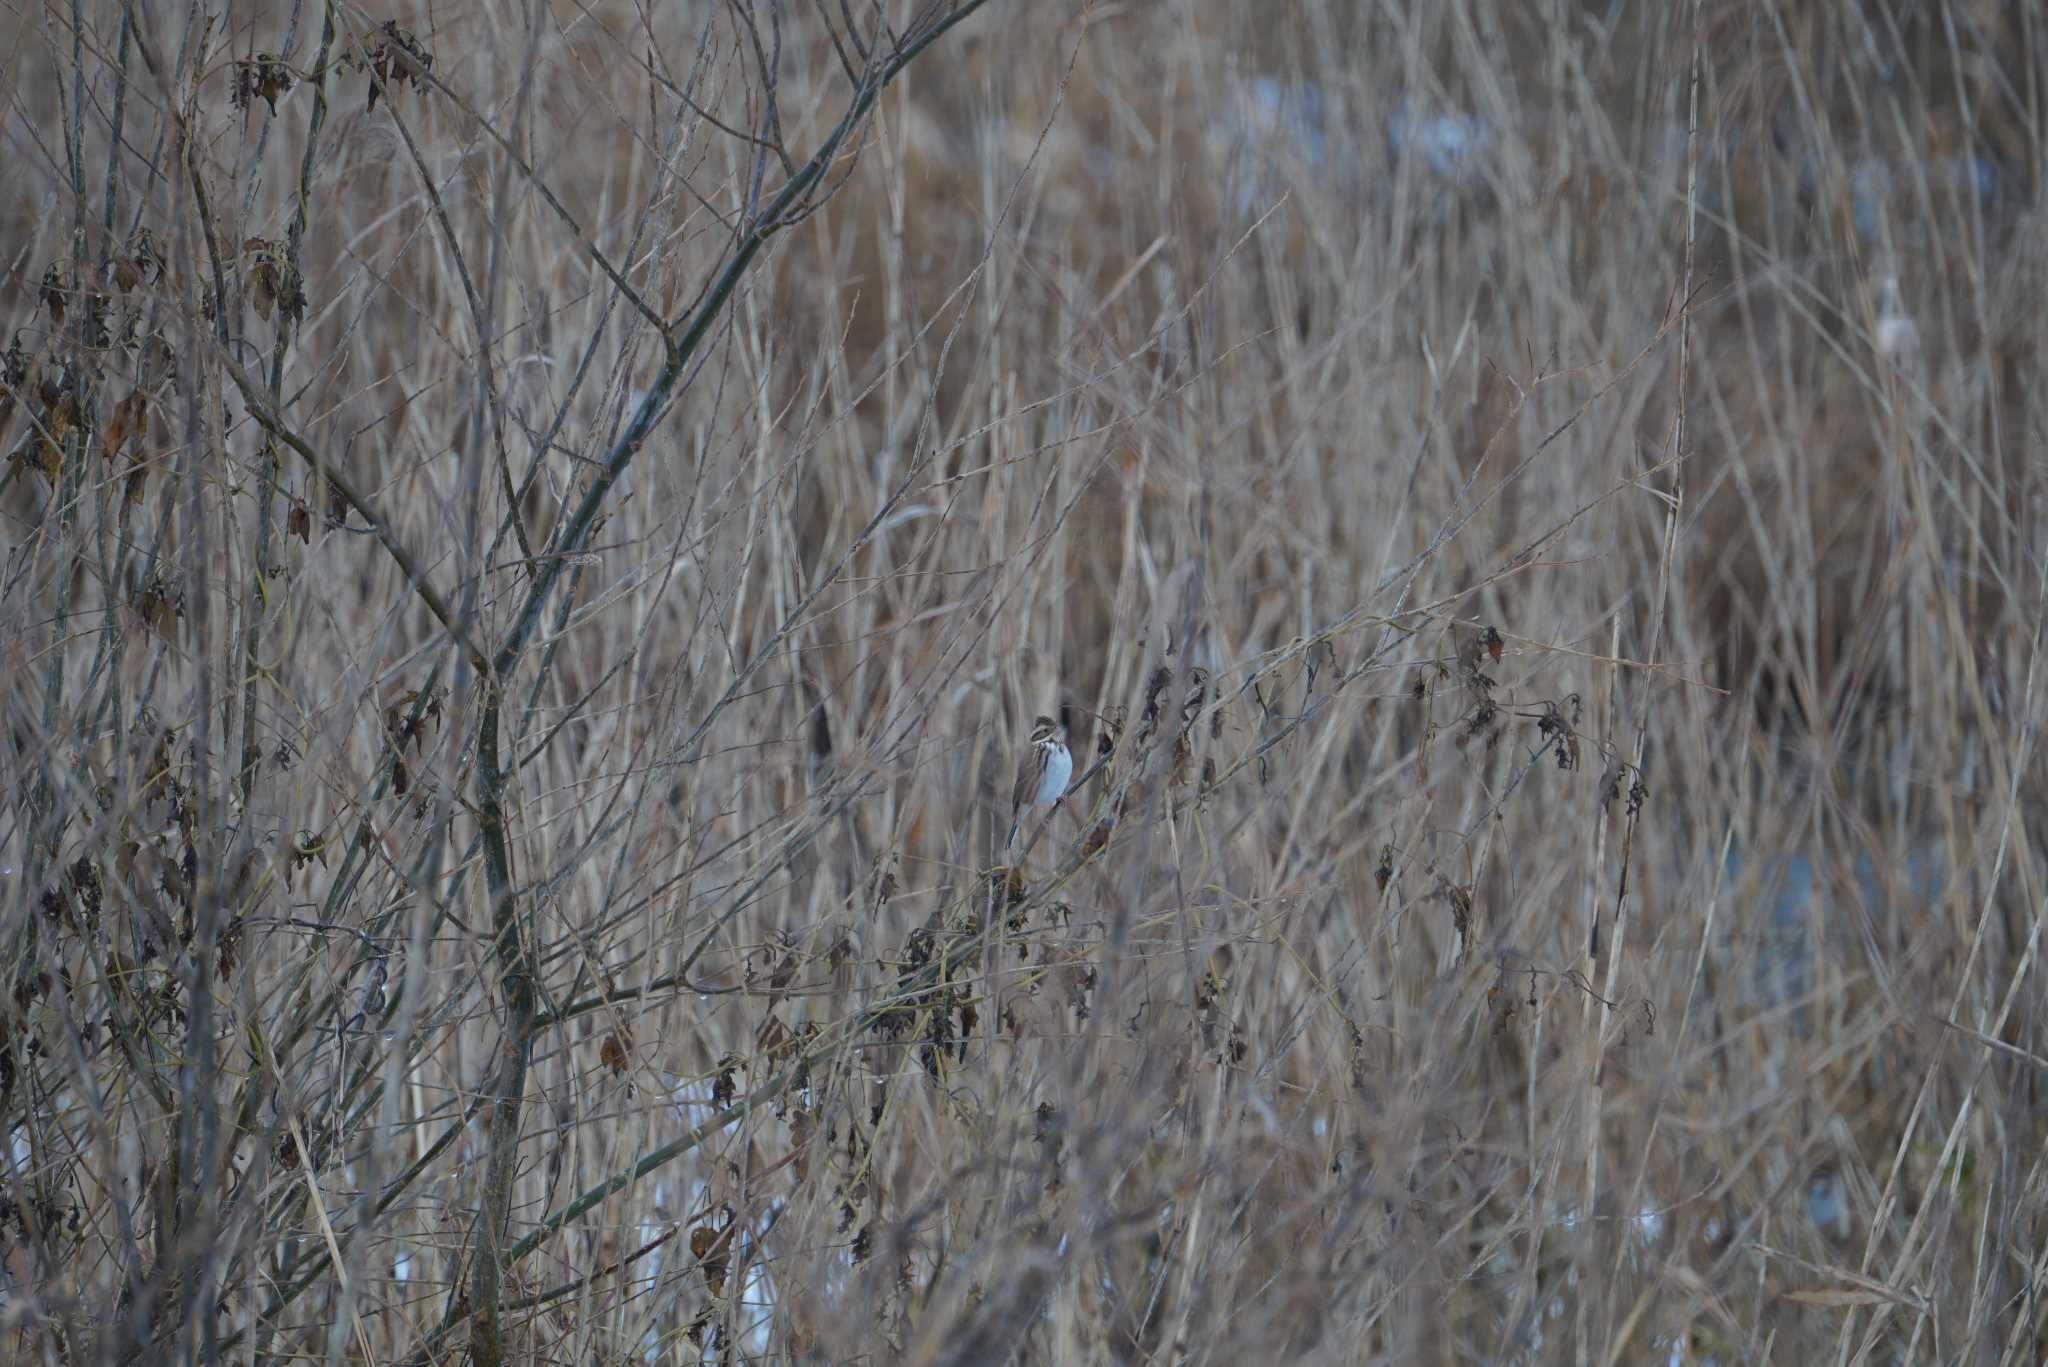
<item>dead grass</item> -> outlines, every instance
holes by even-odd
[[[860,67],[961,5],[878,7],[472,5],[374,13],[230,7],[210,25],[100,3],[17,12],[6,62],[6,338],[0,697],[7,730],[0,1230],[8,1352],[24,1361],[2032,1363],[2048,1355],[2041,811],[2043,42],[2026,6],[1792,3],[1515,11],[1474,4],[989,4],[908,64],[867,116],[842,125]],[[1020,736],[1057,709],[1084,777],[1011,871],[997,854]],[[771,233],[758,216],[839,128],[848,135]]]

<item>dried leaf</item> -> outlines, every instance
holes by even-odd
[[[295,324],[302,320],[307,303],[300,273],[292,261],[285,243],[254,237],[244,240],[243,253],[249,263],[247,277],[253,306],[266,322],[275,314],[281,322]]]
[[[736,1073],[741,1064],[737,1054],[727,1053],[720,1061],[712,1089],[712,1097],[714,1104],[722,1108],[731,1104],[736,1094]]]
[[[815,1132],[815,1123],[807,1111],[800,1107],[791,1110],[787,1118],[792,1137],[792,1165],[796,1180],[800,1183],[808,1179],[809,1174],[811,1147]]]
[[[165,265],[157,239],[149,227],[140,227],[128,238],[122,262],[138,274],[138,283],[151,283],[161,281],[165,273]]]
[[[59,263],[52,263],[46,270],[41,280],[38,295],[39,301],[49,309],[54,323],[61,327],[64,321],[66,304],[69,294],[66,285],[66,274]]]
[[[254,98],[262,98],[270,107],[272,114],[276,114],[276,98],[289,90],[295,81],[286,62],[266,52],[258,52],[252,59],[235,61],[231,101],[235,108],[245,110]]]
[[[728,1267],[728,1259],[734,1231],[737,1227],[736,1221],[726,1225],[723,1230],[717,1230],[707,1223],[692,1228],[689,1243],[692,1254],[698,1259],[711,1295],[715,1297],[722,1293]]]
[[[174,627],[176,619],[183,615],[183,592],[177,585],[165,578],[159,565],[133,597],[133,606],[143,622],[168,644],[175,644]]]
[[[1896,1298],[1872,1291],[1836,1290],[1786,1292],[1786,1300],[1828,1308],[1844,1309],[1892,1303]]]
[[[103,435],[102,452],[104,458],[111,459],[120,453],[130,440],[143,432],[146,424],[148,397],[144,391],[137,389],[115,404]]]
[[[425,92],[434,60],[412,33],[399,27],[396,21],[386,21],[355,59],[356,66],[372,73],[365,113],[373,112],[381,86],[410,83],[417,91]]]

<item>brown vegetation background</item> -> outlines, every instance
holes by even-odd
[[[0,774],[0,1334],[16,1362],[2038,1363],[2048,1356],[2048,1017],[2043,1011],[2044,202],[2047,31],[2030,4],[1791,0],[1629,6],[1417,0],[882,0],[145,7],[90,0],[7,10],[0,255]],[[1040,711],[1065,723],[1080,780],[1051,820],[1001,852],[1019,746]]]

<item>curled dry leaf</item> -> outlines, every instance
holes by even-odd
[[[107,262],[106,277],[121,294],[129,293],[139,286],[161,281],[166,271],[158,241],[149,227],[139,227],[128,239],[122,251]]]
[[[791,1110],[787,1118],[787,1122],[791,1131],[792,1163],[796,1180],[800,1183],[808,1179],[812,1143],[815,1133],[815,1122],[807,1111],[799,1107]]]
[[[622,1028],[613,1031],[606,1036],[600,1047],[600,1063],[615,1076],[623,1076],[629,1064],[629,1053],[631,1046],[630,1034]]]
[[[1123,710],[1120,705],[1108,716],[1100,719],[1102,724],[1098,735],[1096,750],[1099,759],[1105,759],[1113,754],[1124,730]]]
[[[175,644],[174,623],[184,613],[184,595],[181,587],[165,577],[159,564],[133,597],[133,606],[143,623],[168,644]]]
[[[111,459],[118,455],[131,440],[142,433],[146,425],[148,398],[144,391],[137,389],[115,404],[107,423],[102,442],[103,458]]]
[[[410,31],[403,29],[394,20],[385,22],[354,59],[358,68],[372,74],[365,113],[373,112],[380,88],[408,83],[423,94],[427,88],[434,58]]]
[[[307,304],[300,273],[292,261],[285,243],[251,236],[243,242],[243,253],[249,264],[247,276],[252,304],[263,319],[269,321],[275,313],[281,322],[295,324],[302,320]]]
[[[21,345],[20,334],[16,333],[6,351],[0,354],[0,435],[4,435],[7,421],[16,405],[18,396],[27,389],[30,372],[29,360]]]
[[[722,1293],[728,1267],[728,1260],[734,1231],[737,1227],[736,1220],[719,1231],[707,1223],[693,1227],[690,1236],[690,1251],[698,1260],[711,1295],[715,1297]]]
[[[235,61],[231,102],[236,109],[245,110],[255,98],[262,98],[270,107],[272,114],[276,114],[276,99],[290,89],[294,81],[290,68],[284,61],[267,52],[258,52],[252,59]]]
[[[37,296],[40,303],[49,309],[54,323],[59,326],[63,325],[69,292],[66,286],[66,275],[63,263],[52,263],[46,270],[41,280]]]
[[[736,1075],[741,1065],[739,1057],[733,1053],[727,1053],[719,1062],[712,1090],[713,1103],[722,1108],[730,1105],[736,1096]]]

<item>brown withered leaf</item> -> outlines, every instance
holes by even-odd
[[[623,1076],[629,1065],[629,1053],[631,1046],[631,1035],[621,1027],[608,1034],[600,1046],[600,1063],[616,1076]]]
[[[443,719],[443,704],[445,690],[437,688],[426,694],[423,706],[420,690],[407,690],[385,708],[385,726],[394,750],[402,751],[407,741],[411,741],[416,754],[422,749],[428,722],[433,722],[437,730]],[[416,706],[420,712],[417,721],[414,716]]]
[[[66,273],[62,268],[63,263],[52,263],[46,270],[41,280],[38,293],[38,300],[49,309],[55,324],[59,326],[63,325],[69,292],[66,286]]]
[[[145,226],[139,228],[131,234],[125,246],[123,262],[138,275],[137,283],[151,283],[161,281],[165,274],[165,264],[157,238],[151,229]]]
[[[302,500],[293,498],[286,519],[286,527],[288,535],[297,536],[303,543],[310,544],[311,517],[310,510]]]
[[[1473,945],[1473,893],[1471,887],[1452,883],[1441,875],[1437,876],[1437,884],[1432,896],[1449,904],[1459,941],[1459,959],[1463,959]]]
[[[733,1221],[719,1231],[707,1223],[692,1228],[689,1244],[692,1253],[698,1260],[710,1294],[715,1297],[721,1295],[728,1267],[728,1258],[737,1222]]]
[[[843,970],[854,957],[855,948],[851,934],[844,926],[838,926],[831,938],[825,953],[828,966],[834,974]]]
[[[307,302],[300,273],[292,262],[286,243],[251,236],[243,242],[243,253],[249,263],[247,276],[253,306],[264,320],[269,321],[275,313],[281,323],[296,324],[302,320]]]
[[[17,403],[18,396],[27,391],[30,373],[30,362],[22,347],[18,331],[5,352],[0,354],[0,435],[4,435],[8,419]]]
[[[252,302],[260,317],[267,321],[271,318],[276,308],[280,283],[272,266],[265,257],[263,250],[268,245],[262,239],[252,238],[245,242],[244,251],[253,255],[250,276]]]
[[[1109,716],[1100,718],[1101,726],[1097,739],[1096,752],[1098,758],[1106,758],[1113,754],[1124,730],[1123,708],[1119,705]]]
[[[146,625],[168,644],[175,644],[174,625],[177,618],[182,617],[184,604],[182,588],[166,579],[159,565],[134,595],[133,605],[138,615]]]
[[[55,487],[61,479],[64,465],[64,443],[80,426],[76,395],[69,386],[46,376],[41,386],[43,408],[37,426],[25,435],[24,442],[9,456],[12,461],[26,464],[40,473]]]
[[[140,436],[146,426],[148,397],[144,391],[136,389],[115,404],[107,422],[102,443],[102,455],[110,460],[118,455],[131,439]]]
[[[1487,990],[1486,1001],[1489,1014],[1493,1019],[1492,1033],[1499,1034],[1509,1029],[1517,1010],[1517,997],[1509,983],[1504,967],[1498,974],[1495,983]]]
[[[799,1107],[791,1110],[787,1118],[787,1122],[791,1131],[792,1153],[792,1167],[797,1181],[801,1183],[808,1179],[809,1173],[812,1141],[815,1133],[815,1123],[807,1111]]]
[[[232,977],[239,961],[242,934],[245,918],[238,915],[219,933],[216,947],[218,973],[224,980]]]
[[[793,1045],[794,1037],[786,1025],[776,1015],[768,1014],[757,1032],[755,1046],[757,1052],[772,1064]]]
[[[771,1002],[779,1001],[795,980],[798,966],[797,937],[793,932],[784,929],[776,933],[774,948],[781,949],[781,957],[773,966],[768,977],[768,986]]]
[[[41,473],[54,488],[61,476],[62,462],[61,449],[40,435],[33,433],[9,455],[9,465],[22,465]]]
[[[356,60],[357,67],[372,73],[365,113],[373,112],[381,86],[410,83],[419,91],[425,93],[434,59],[411,32],[402,28],[394,20],[386,22],[364,46]]]
[[[289,90],[295,82],[290,69],[284,61],[267,52],[257,52],[252,59],[235,61],[231,100],[235,108],[245,111],[254,98],[262,98],[270,106],[272,114],[276,114],[276,98]]]

